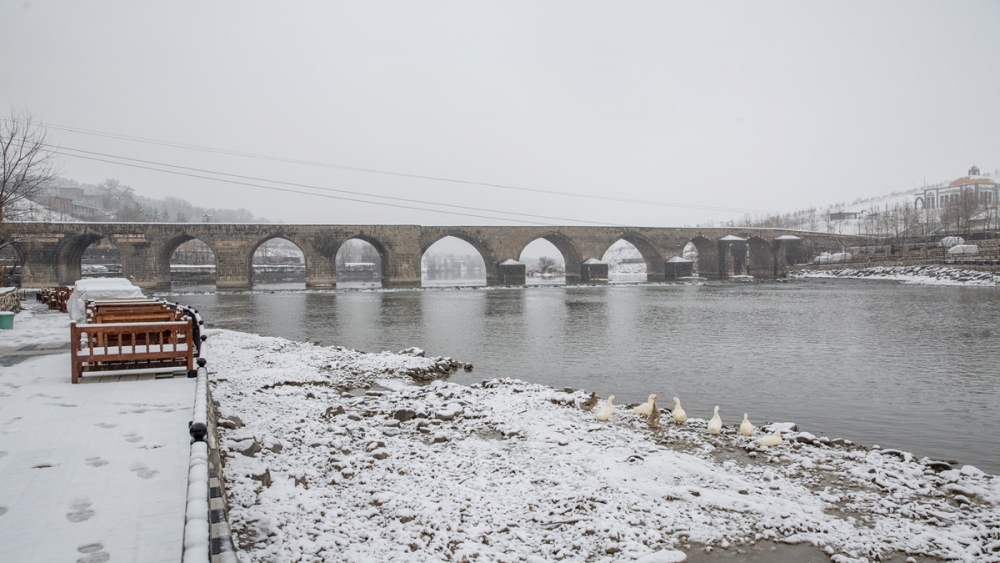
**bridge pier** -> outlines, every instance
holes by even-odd
[[[35,237],[34,240],[17,243],[22,262],[22,287],[31,288],[53,287],[59,285],[59,248],[63,235],[52,235],[54,236]]]
[[[421,270],[420,266],[421,258],[420,253],[407,252],[387,253],[382,256],[382,287],[387,288],[408,288],[421,287]]]
[[[117,246],[121,254],[122,266],[122,275],[134,285],[144,289],[155,289],[158,285],[157,263],[155,250],[149,242],[127,242],[117,237],[111,237],[111,242]]]
[[[757,279],[768,279],[776,277],[775,249],[775,245],[769,243],[765,240],[759,237],[750,237],[747,242],[748,246],[747,255],[747,273]]]
[[[774,255],[774,277],[787,277],[788,273],[788,266],[794,265],[800,261],[802,252],[802,238],[792,235],[783,235],[778,237],[773,241]]]
[[[526,281],[526,265],[514,259],[507,259],[496,266],[497,274],[495,285],[525,285]]]
[[[245,252],[233,249],[224,249],[220,248],[215,252],[216,262],[216,288],[222,290],[246,290],[251,289],[252,285],[250,259]],[[220,242],[218,246],[224,246]]]
[[[744,275],[747,273],[746,268],[747,240],[733,235],[728,235],[719,239],[718,246],[719,278],[724,279],[736,275]]]
[[[336,265],[336,260],[323,257],[304,255],[305,261],[305,284],[307,288],[335,288],[337,284]]]
[[[580,281],[584,283],[600,283],[609,281],[609,268],[608,264],[599,260],[591,258],[582,262],[580,270]]]
[[[680,278],[692,276],[693,274],[693,261],[677,256],[675,256],[665,262],[665,278],[668,280],[675,280]]]

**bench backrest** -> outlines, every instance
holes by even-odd
[[[88,322],[95,324],[122,323],[143,323],[166,322],[184,320],[184,315],[174,310],[161,310],[112,310],[96,311],[88,316]]]
[[[179,367],[190,371],[194,369],[193,361],[195,346],[192,319],[186,318],[180,321],[85,324],[71,323],[72,382],[76,384],[85,371],[95,371],[154,368],[163,369],[175,369]]]
[[[86,314],[87,322],[96,323],[123,322],[156,322],[180,320],[180,316],[165,301],[143,299],[141,300],[98,300],[86,302]]]

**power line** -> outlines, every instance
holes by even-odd
[[[755,213],[772,214],[770,211],[675,203],[560,191],[443,177],[391,171],[274,156],[151,139],[68,126],[45,124],[44,127],[67,132],[189,150],[294,164],[390,176],[518,191],[585,199],[658,206],[685,209],[742,213]],[[8,121],[14,121],[9,118],[1,118]]]
[[[339,193],[426,205],[431,205],[463,210],[533,218],[572,222],[595,225],[608,226],[609,223],[517,212],[509,212],[475,207],[433,202],[424,200],[369,194],[348,190],[318,186],[222,172],[211,170],[127,157],[67,147],[58,147],[51,145],[47,145],[54,153],[66,156],[84,157],[63,152],[68,150],[73,152],[140,163],[153,166],[163,166],[176,169],[241,179],[323,191]],[[305,192],[295,192],[310,195],[318,195]],[[377,205],[379,202],[365,202]]]
[[[285,192],[345,201],[349,201],[391,207],[469,217],[473,217],[494,220],[507,220],[520,223],[549,226],[547,223],[509,218],[497,217],[424,208],[392,203],[374,202],[353,198],[308,192],[286,188],[282,188],[251,183],[242,181],[232,180],[170,170],[159,169],[154,167],[115,161],[99,158],[53,151],[57,154],[81,159],[101,162],[134,168],[148,170],[170,174],[238,185],[250,186],[275,191]]]

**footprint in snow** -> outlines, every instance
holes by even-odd
[[[153,477],[159,473],[159,471],[150,469],[145,464],[141,463],[136,463],[130,466],[130,471],[134,472],[138,476],[144,479],[148,479]]]
[[[96,467],[100,467],[109,464],[109,462],[99,457],[90,457],[85,459],[85,463],[89,466]]]
[[[94,425],[102,428],[109,429],[114,428],[118,425],[117,424],[113,424],[101,422],[102,423],[94,423]]]
[[[83,554],[77,561],[77,563],[104,563],[110,560],[110,554],[103,550],[103,545],[100,543],[94,543],[83,545],[78,547],[78,552]]]
[[[79,405],[67,403],[46,403],[46,404],[54,406],[65,407],[76,407]]]
[[[157,449],[163,447],[163,444],[155,443],[149,443],[138,447],[141,449]]]
[[[95,511],[90,508],[91,502],[86,498],[81,498],[74,501],[70,506],[70,511],[66,516],[68,520],[75,523],[85,521],[89,519],[95,515]]]
[[[4,506],[0,506],[0,516],[1,516],[5,515],[8,511],[8,508]]]
[[[126,441],[133,443],[141,441],[143,438],[139,436],[134,433],[129,433],[124,435]]]

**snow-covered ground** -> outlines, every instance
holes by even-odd
[[[663,403],[664,430],[654,431],[628,409],[617,407],[611,423],[601,423],[575,405],[587,395],[503,378],[468,387],[441,381],[416,385],[410,374],[427,374],[435,360],[384,353],[369,354],[220,330],[212,330],[213,397],[218,402],[231,516],[244,561],[683,561],[686,552],[710,549],[732,555],[764,540],[813,544],[838,562],[881,560],[892,554],[966,561],[1000,561],[1000,480],[970,466],[952,467],[893,450],[862,448],[845,441],[789,431],[783,444],[767,449],[736,433],[742,413],[721,411],[726,425],[720,437],[707,436],[705,420],[693,419],[675,428]]]
[[[14,330],[0,330],[0,562],[76,561],[86,563],[110,561],[174,562],[181,561],[190,438],[187,429],[194,401],[195,381],[188,378],[75,385],[70,384],[69,316],[46,310],[38,303],[15,316]]]
[[[897,281],[910,284],[935,285],[994,286],[1000,285],[1000,276],[989,272],[974,271],[942,266],[908,266],[900,267],[844,268],[840,269],[814,270],[798,270],[791,273],[789,277],[798,278],[834,278],[867,279]]]
[[[765,541],[812,544],[838,562],[912,557],[967,561],[1000,562],[1000,479],[970,466],[953,467],[889,449],[870,449],[804,432],[785,432],[785,443],[767,450],[735,432],[742,413],[721,412],[726,425],[720,437],[707,436],[705,420],[694,418],[675,428],[663,403],[664,430],[655,431],[621,405],[610,423],[601,423],[575,405],[586,396],[510,379],[493,380],[469,387],[441,381],[420,383],[463,366],[447,359],[420,357],[420,352],[372,354],[214,329],[210,334],[214,398],[218,403],[231,515],[243,561],[678,561],[709,546],[719,555],[748,551]],[[68,317],[33,306],[15,317],[15,329],[0,334],[0,438],[0,552],[4,561],[179,561],[181,552],[188,458],[188,427],[195,380],[182,379],[70,385],[66,352]],[[47,353],[21,360],[23,353],[41,350]]]

